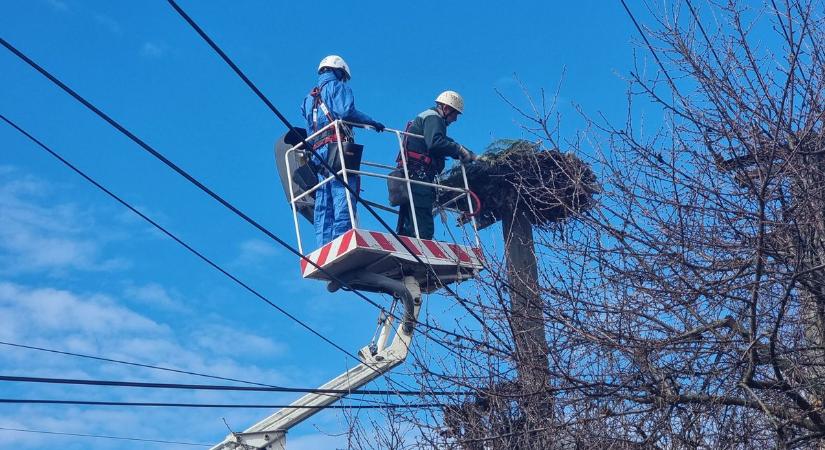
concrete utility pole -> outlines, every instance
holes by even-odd
[[[548,437],[527,431],[544,428],[547,420],[551,420],[553,403],[550,392],[549,349],[544,326],[546,322],[538,277],[538,267],[533,238],[533,227],[562,221],[574,213],[590,207],[598,189],[594,175],[587,165],[573,155],[540,150],[536,144],[519,140],[496,142],[497,150],[485,153],[479,161],[466,168],[470,187],[480,198],[484,208],[477,219],[480,229],[502,220],[510,300],[510,325],[515,347],[515,362],[518,375],[515,393],[509,388],[490,386],[491,390],[504,390],[519,397],[521,410],[517,425],[510,432],[520,436],[507,444],[520,449],[544,449],[551,445]],[[459,186],[461,181],[458,173],[449,173],[443,184]],[[460,428],[467,430],[473,429],[472,424],[461,424]],[[472,413],[459,421],[472,421]],[[485,436],[465,436],[473,439]]]
[[[549,385],[549,350],[544,329],[543,301],[539,294],[538,273],[533,238],[533,227],[527,214],[515,208],[511,212],[502,216],[502,224],[508,280],[510,287],[511,313],[511,329],[515,342],[516,358],[521,387],[526,390],[544,393]]]
[[[544,428],[552,417],[553,400],[548,389],[551,385],[549,369],[549,349],[544,327],[543,300],[539,294],[538,270],[533,237],[533,226],[528,215],[515,207],[512,212],[502,217],[502,227],[505,246],[505,256],[510,294],[511,317],[510,324],[516,351],[516,361],[519,378],[518,382],[520,398],[519,402],[525,431]],[[521,449],[549,449],[552,443],[544,433],[528,433],[519,438],[517,446]]]

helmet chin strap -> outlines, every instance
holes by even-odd
[[[333,71],[334,71],[337,78],[339,80],[343,82],[347,82],[348,78],[345,71],[342,69],[338,68],[334,68]]]
[[[445,109],[445,105],[438,103],[437,102],[436,110],[441,117],[445,119],[447,115]]]
[[[448,123],[445,125],[449,126],[452,122],[448,120],[449,115],[452,114],[452,111],[448,111],[448,109],[452,109],[454,112],[455,110],[447,105],[441,104],[442,103],[437,103],[436,112]]]

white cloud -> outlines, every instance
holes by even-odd
[[[272,243],[258,239],[250,239],[240,243],[237,257],[229,264],[233,267],[240,268],[259,268],[263,266],[266,261],[274,262],[274,257],[281,253],[279,249],[275,247]]]
[[[287,447],[291,450],[312,450],[324,448],[325,449],[343,449],[348,448],[347,438],[346,435],[325,435],[315,434],[313,435],[309,435],[297,437],[293,437],[287,436]]]
[[[241,243],[240,248],[242,257],[247,257],[251,258],[260,257],[269,257],[275,255],[278,251],[273,244],[257,239],[251,239]]]
[[[289,383],[288,377],[281,373],[255,366],[243,360],[264,357],[269,361],[287,352],[286,346],[269,338],[237,330],[210,317],[203,323],[186,321],[187,327],[179,323],[165,324],[127,307],[109,296],[98,293],[81,294],[62,289],[33,287],[0,280],[0,340],[93,355],[104,355],[108,358],[126,360],[254,381],[261,380],[271,383]],[[22,371],[31,373],[33,367],[44,376],[65,376],[66,367],[83,366],[75,360],[27,350],[12,352],[0,352],[0,367],[11,361],[10,368],[23,363]],[[121,378],[125,376],[133,379],[138,372],[143,379],[179,379],[181,375],[120,365],[96,364],[91,367],[94,372],[101,371],[110,377]]]
[[[106,271],[121,269],[129,265],[127,260],[120,258],[101,258],[101,240],[91,237],[95,223],[90,218],[91,214],[72,203],[60,203],[54,200],[55,190],[51,185],[34,177],[22,175],[7,166],[0,173],[0,219],[0,273],[22,273],[47,270],[81,269],[85,270]]]
[[[149,41],[143,43],[140,50],[140,55],[149,58],[159,58],[165,55],[167,48],[166,44],[157,42],[147,42]]]
[[[47,2],[54,11],[59,12],[64,12],[69,10],[69,8],[66,2],[59,0],[47,0]]]
[[[60,199],[66,188],[25,174],[14,168],[0,165],[0,340],[4,341],[278,385],[306,385],[307,368],[290,365],[274,366],[288,355],[289,347],[263,333],[229,325],[219,314],[192,314],[184,295],[155,281],[121,279],[127,274],[113,271],[119,260],[106,259],[107,246],[127,238],[136,227],[110,211],[84,207]],[[5,405],[0,408],[0,426],[191,441],[225,434],[220,417],[230,412],[210,410],[69,407]],[[70,357],[0,345],[0,366],[4,373],[31,376],[207,383],[222,382],[145,368]],[[201,392],[8,384],[3,386],[6,396],[21,398],[93,399],[119,401],[175,401],[199,403],[261,403],[261,398],[247,393]],[[143,448],[138,444],[0,431],[0,450],[38,449],[47,447],[104,449]],[[265,241],[253,240],[240,244],[238,260],[250,264],[276,259],[277,249]],[[233,422],[244,428],[269,411],[240,411]],[[267,402],[283,403],[288,396],[267,396]],[[67,276],[59,278],[49,277],[56,273]]]
[[[113,18],[109,16],[102,14],[98,13],[93,16],[95,22],[112,33],[116,35],[122,35],[122,28],[119,22]]]
[[[15,417],[0,417],[0,427],[72,433],[128,437],[197,443],[207,443],[193,438],[192,419],[203,422],[202,413],[192,412],[181,414],[180,410],[169,409],[149,411],[139,409],[97,408],[64,407],[58,410],[41,407],[21,407]],[[54,448],[88,449],[155,448],[166,448],[161,444],[131,443],[124,441],[5,431],[0,430],[0,449],[7,450]]]
[[[77,295],[68,291],[49,288],[29,288],[8,282],[0,282],[0,323],[6,322],[0,331],[0,335],[11,334],[10,339],[15,340],[28,335],[46,336],[51,334],[78,333],[82,335],[93,335],[98,338],[113,335],[121,335],[131,333],[166,334],[166,328],[147,318],[114,303],[109,297],[97,294],[86,296]]]
[[[148,283],[141,285],[130,285],[125,288],[124,293],[125,297],[134,299],[145,305],[155,307],[174,312],[187,312],[188,308],[179,300],[179,294],[173,293],[158,283]]]
[[[199,329],[193,333],[194,342],[202,349],[221,354],[234,354],[239,356],[250,355],[248,356],[270,357],[282,355],[286,350],[286,346],[271,339],[246,332],[238,328],[218,325],[210,325]]]

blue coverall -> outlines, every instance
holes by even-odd
[[[319,248],[352,228],[346,198],[347,189],[336,178],[315,190],[314,225]],[[320,89],[320,97],[326,105],[333,120],[340,119],[370,125],[378,124],[371,117],[357,110],[351,88],[343,80],[343,74],[339,69],[319,74],[318,85]],[[321,109],[317,111],[317,127],[313,119],[314,97],[310,94],[304,99],[301,109],[307,123],[307,128],[311,134],[327,125],[329,121]],[[337,144],[333,143],[317,149],[320,158],[327,158],[327,152],[337,150]],[[349,184],[357,193],[359,186],[359,177],[355,175],[348,175]],[[318,173],[319,183],[330,174],[322,168]],[[323,167],[317,159],[313,158],[317,168]],[[355,198],[351,196],[353,203],[353,213],[355,213]],[[321,140],[323,136],[315,140]]]

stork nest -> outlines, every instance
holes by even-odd
[[[476,218],[479,228],[484,228],[499,220],[506,214],[511,214],[515,211],[525,214],[534,226],[541,228],[563,220],[590,207],[595,203],[594,196],[600,191],[595,175],[587,164],[571,153],[563,153],[557,150],[544,150],[537,144],[522,140],[499,140],[490,145],[477,161],[465,166],[469,187],[480,199],[482,207]],[[460,166],[456,166],[441,176],[441,184],[454,187],[464,187]],[[438,203],[447,203],[453,195],[445,191]],[[466,201],[459,201],[456,206],[463,211],[467,211]]]

